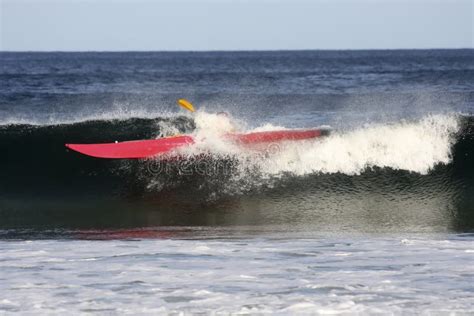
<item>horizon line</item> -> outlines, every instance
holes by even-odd
[[[229,49],[217,50],[6,50],[0,49],[0,53],[148,53],[152,52],[169,53],[209,53],[242,52],[244,53],[249,52],[297,52],[320,51],[401,51],[416,50],[420,51],[425,50],[474,50],[474,47],[459,47],[455,48],[356,48],[358,49],[342,48],[337,49],[335,48],[309,49],[257,49],[253,50],[249,49],[243,49],[227,50]]]

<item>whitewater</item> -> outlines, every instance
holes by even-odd
[[[459,129],[458,118],[454,115],[429,115],[417,121],[405,121],[396,123],[378,124],[368,124],[350,131],[341,131],[333,130],[329,136],[318,138],[314,140],[294,141],[267,144],[263,151],[268,155],[257,155],[257,159],[250,159],[251,163],[258,165],[259,170],[265,175],[291,174],[301,176],[317,173],[340,173],[350,175],[357,175],[368,169],[375,167],[397,170],[404,170],[421,174],[426,174],[438,164],[449,164],[452,159],[451,151]],[[196,125],[197,131],[193,133],[198,143],[190,149],[181,150],[180,154],[186,153],[188,157],[208,151],[211,155],[232,156],[238,157],[243,163],[248,162],[253,153],[247,149],[229,142],[222,136],[235,131],[228,118],[222,118],[215,114],[199,113],[196,117]],[[285,130],[285,127],[266,124],[246,132]]]

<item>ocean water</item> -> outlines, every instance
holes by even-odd
[[[194,313],[289,314],[470,314],[474,306],[474,49],[459,50],[352,51],[81,53],[0,53],[0,313],[47,314],[77,313],[118,314]],[[193,134],[197,143],[178,152],[180,159],[106,160],[91,158],[65,149],[65,143],[95,143],[156,138],[179,133]],[[221,135],[234,128],[242,132],[315,127],[330,129],[329,136],[313,140],[272,144],[258,152],[227,143]],[[187,98],[199,109],[194,115],[175,105],[178,98]],[[229,119],[215,114],[219,111],[229,112]]]

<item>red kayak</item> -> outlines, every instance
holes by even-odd
[[[66,147],[85,155],[99,158],[120,159],[138,159],[151,158],[155,156],[171,152],[176,149],[184,146],[194,144],[194,140],[192,136],[185,135],[179,136],[166,137],[158,139],[129,141],[112,143],[92,144],[65,144]],[[231,141],[239,144],[248,145],[277,142],[302,140],[316,138],[322,136],[327,135],[328,131],[319,129],[309,129],[307,130],[286,130],[274,131],[254,132],[243,134],[229,134],[224,136]]]

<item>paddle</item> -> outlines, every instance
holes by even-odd
[[[193,106],[190,102],[185,99],[179,99],[177,102],[180,106],[191,112],[195,112],[195,110]]]

